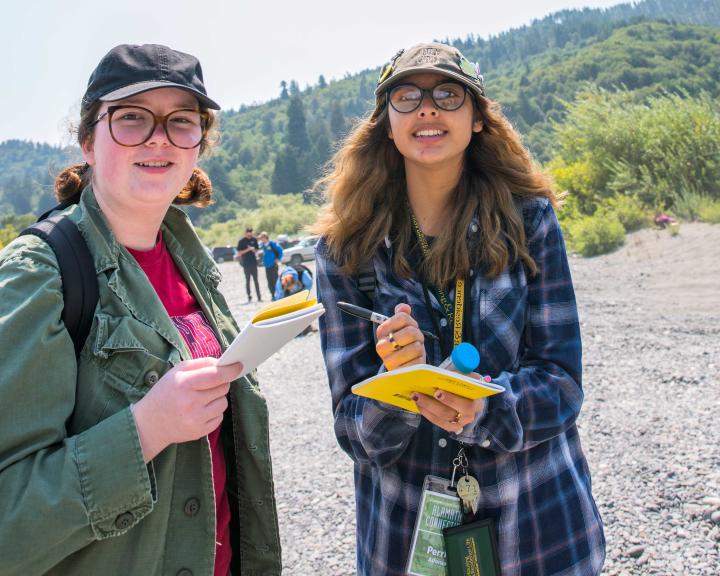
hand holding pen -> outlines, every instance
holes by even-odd
[[[378,324],[381,324],[389,319],[389,317],[368,309],[355,305],[343,302],[337,302],[337,305],[340,310],[348,314],[371,321]],[[428,331],[420,330],[423,335],[433,340],[439,340],[438,336]],[[397,313],[397,305],[396,307],[396,315]]]
[[[418,325],[411,315],[411,307],[407,304],[398,304],[395,308],[395,315],[390,318],[367,309],[343,302],[338,302],[338,307],[344,312],[380,324],[377,330],[378,341],[375,347],[387,370],[426,362],[423,336],[438,339],[434,334],[420,330]],[[416,392],[411,396],[421,415],[437,426],[449,432],[459,433],[476,418],[476,414],[484,409],[486,399],[470,400],[443,390],[436,390],[432,397]],[[459,369],[480,380],[491,381],[489,376],[483,377],[474,371],[480,360],[478,352],[472,345],[475,354],[465,362],[467,366],[450,366],[460,360],[462,355],[451,356],[440,366],[450,369]]]
[[[357,316],[378,324],[376,350],[388,371],[403,366],[425,363],[426,357],[424,343],[425,337],[437,339],[435,335],[421,330],[417,322],[411,315],[411,307],[407,304],[398,304],[395,308],[395,314],[389,318],[374,312],[348,303],[338,302],[338,306],[343,312]]]

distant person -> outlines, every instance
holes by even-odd
[[[654,222],[658,228],[665,228],[672,225],[676,224],[676,220],[672,216],[665,214],[661,214],[655,217]]]
[[[66,206],[61,215],[77,226],[91,255],[85,270],[99,291],[88,336],[77,354],[70,330],[78,318],[66,316],[59,261],[48,243],[34,235],[22,235],[0,251],[0,346],[4,352],[0,370],[0,568],[2,576],[58,575],[146,576],[164,574],[216,576],[281,573],[280,550],[269,450],[267,406],[252,375],[239,380],[241,365],[217,366],[217,359],[239,331],[226,302],[217,290],[219,275],[180,205],[208,206],[214,194],[209,179],[197,166],[198,157],[210,146],[218,105],[207,96],[200,64],[194,56],[157,45],[120,45],[105,55],[92,73],[81,106],[77,138],[85,162],[65,168],[55,180],[55,195]]]
[[[308,268],[302,264],[293,264],[285,267],[276,283],[274,299],[278,300],[304,290],[312,290],[313,285],[312,274]],[[311,332],[316,332],[317,328],[312,325],[308,325],[298,336],[303,336]]]
[[[275,287],[274,296],[276,300],[296,293],[302,290],[312,290],[313,279],[310,270],[305,266],[300,263],[295,265],[289,265],[284,268],[276,283]]]
[[[264,231],[259,234],[259,246],[263,251],[263,263],[265,271],[269,294],[274,298],[274,293],[278,276],[278,271],[283,253],[283,248],[277,242],[270,240],[268,233]]]
[[[258,275],[257,251],[259,247],[258,239],[253,236],[253,231],[252,227],[247,227],[244,235],[239,241],[236,250],[236,254],[239,258],[245,277],[248,302],[252,302],[251,285],[251,279],[253,280],[258,301],[262,301],[259,285]]]
[[[406,574],[414,533],[424,539],[425,526],[416,523],[427,476],[441,477],[445,488],[461,477],[478,490],[466,493],[465,519],[459,503],[449,518],[490,523],[497,543],[497,559],[503,576],[599,575],[606,555],[603,525],[591,492],[590,474],[575,424],[583,401],[580,324],[564,242],[554,209],[558,202],[549,179],[534,163],[516,131],[488,96],[480,72],[455,47],[429,42],[399,51],[382,69],[375,92],[375,109],[356,125],[334,157],[332,170],[318,185],[329,198],[313,230],[323,235],[316,248],[317,293],[327,312],[320,318],[321,341],[332,395],[334,429],[340,445],[353,460],[356,495],[357,574],[366,576]],[[506,391],[475,402],[447,392],[411,395],[419,414],[351,393],[351,386],[379,372],[424,363],[439,365],[461,340],[474,345],[482,354],[476,379],[487,374]],[[381,326],[340,314],[338,300],[358,305],[390,317]],[[415,557],[430,566],[447,551],[418,545]],[[440,342],[424,339],[421,329],[438,334]],[[463,554],[454,558],[464,566]]]

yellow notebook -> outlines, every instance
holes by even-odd
[[[222,366],[238,362],[243,364],[242,376],[247,374],[276,352],[311,324],[316,319],[324,313],[324,307],[313,298],[308,299],[309,291],[305,290],[272,303],[264,307],[250,319],[220,358],[218,364]]]
[[[417,405],[409,398],[414,391],[432,396],[438,388],[470,399],[476,399],[504,392],[504,388],[499,385],[482,381],[464,374],[439,368],[428,364],[420,364],[407,367],[400,368],[373,376],[353,386],[352,393],[391,404],[412,412],[418,413]]]
[[[309,294],[309,290],[303,290],[292,295],[273,302],[265,306],[251,318],[251,322],[256,323],[265,320],[278,317],[299,310],[313,306],[318,302],[313,298],[308,298]]]

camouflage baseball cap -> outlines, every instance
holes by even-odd
[[[441,43],[423,43],[398,51],[390,61],[382,67],[375,92],[376,97],[380,97],[388,88],[398,83],[404,78],[414,74],[426,72],[439,73],[458,81],[467,86],[477,97],[485,96],[484,81],[477,64],[470,63],[457,48]]]

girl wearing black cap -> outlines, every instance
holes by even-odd
[[[0,574],[63,574],[146,575],[153,574],[280,574],[280,553],[268,441],[266,405],[252,376],[237,380],[241,366],[217,367],[217,359],[238,331],[224,299],[217,290],[219,275],[182,211],[172,204],[207,206],[213,194],[209,180],[197,167],[198,156],[208,147],[218,105],[206,95],[199,61],[192,56],[159,45],[120,46],[108,52],[93,73],[83,100],[78,138],[86,163],[65,169],[56,180],[56,196],[67,204],[64,214],[77,226],[91,253],[99,294],[92,327],[77,357],[63,318],[62,282],[54,252],[37,236],[21,236],[0,252],[0,347],[6,351],[0,375]]]
[[[438,528],[462,522],[483,561],[483,575],[496,568],[504,575],[599,574],[604,560],[605,546],[601,521],[590,491],[590,477],[575,424],[583,398],[581,383],[581,345],[574,293],[561,233],[554,211],[557,201],[547,177],[535,166],[516,132],[486,95],[480,72],[454,47],[432,42],[401,51],[381,70],[375,110],[354,129],[334,158],[330,173],[317,184],[328,200],[313,231],[324,235],[317,247],[318,296],[327,309],[319,324],[330,383],[338,442],[355,462],[358,573],[365,575],[445,574],[444,564],[472,559],[453,556]],[[352,385],[382,371],[420,363],[439,364],[461,340],[473,344],[481,353],[480,371],[506,391],[474,402],[440,390],[432,396],[412,394],[418,414],[350,393]],[[417,521],[427,485],[448,490],[454,475],[477,487],[439,516]],[[346,301],[391,317],[375,330],[370,322],[341,315],[336,302]],[[438,334],[438,342],[424,338],[421,329]]]

